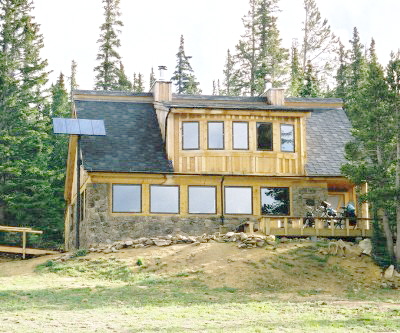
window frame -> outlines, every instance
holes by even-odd
[[[273,139],[274,133],[274,123],[272,122],[256,122],[256,147],[257,151],[274,151],[274,137]],[[258,125],[260,124],[270,124],[271,128],[271,149],[265,149],[259,148],[259,140]]]
[[[149,188],[149,212],[152,214],[172,214],[170,215],[176,214],[180,214],[180,185],[165,185],[155,184],[151,184]],[[177,194],[178,198],[177,207],[177,212],[156,212],[152,211],[152,188],[154,187],[162,187],[164,188],[169,187],[173,187],[178,188],[178,192]]]
[[[286,186],[261,186],[260,189],[260,212],[261,216],[290,216],[291,214],[291,188]],[[262,195],[263,197],[263,189],[271,189],[269,188],[287,189],[288,191],[288,202],[289,200],[288,207],[288,213],[286,214],[281,215],[269,214],[263,214],[262,210],[263,206]]]
[[[118,184],[112,184],[111,194],[112,202],[111,207],[112,213],[116,213],[116,214],[120,213],[127,214],[127,213],[131,214],[135,214],[142,213],[143,211],[143,192],[142,185],[140,184],[122,184],[116,183]],[[115,211],[114,208],[114,188],[115,186],[119,186],[138,187],[139,189],[139,195],[140,193],[139,200],[139,210],[137,211]]]
[[[207,149],[210,150],[224,150],[225,148],[225,122],[223,121],[207,121]],[[209,125],[211,123],[218,123],[222,124],[222,148],[210,148],[210,146]]]
[[[295,148],[295,126],[293,124],[281,123],[280,126],[280,144],[281,152],[283,152],[294,153],[296,149]],[[290,126],[292,127],[293,139],[293,150],[283,150],[282,147],[283,146],[282,141],[282,126]]]
[[[232,149],[235,150],[249,150],[249,122],[245,121],[233,121],[232,124]],[[235,145],[235,129],[234,131],[235,126],[234,126],[236,123],[241,124],[239,123],[246,124],[247,130],[247,148],[235,148],[234,143]]]
[[[224,214],[227,215],[253,215],[253,187],[251,186],[224,186]],[[250,190],[250,197],[251,203],[250,201],[251,212],[249,213],[231,213],[226,211],[227,205],[227,200],[226,202],[227,196],[226,188],[249,188]]]
[[[199,121],[182,121],[181,136],[181,149],[184,150],[200,150],[200,125]],[[193,123],[197,124],[197,148],[186,148],[184,147],[185,143],[185,129],[184,131],[185,124],[189,124],[189,123],[193,124]]]
[[[188,185],[187,195],[187,199],[188,205],[187,204],[188,214],[195,215],[216,215],[217,213],[217,188],[216,186],[208,185]],[[214,212],[210,213],[191,213],[190,210],[190,188],[195,188],[193,187],[200,188],[198,187],[205,188],[213,188],[214,190]]]

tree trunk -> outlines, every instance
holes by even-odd
[[[385,236],[386,240],[386,244],[387,250],[389,255],[392,260],[395,258],[394,255],[393,236],[393,234],[390,228],[389,219],[387,212],[383,209],[380,209],[380,210],[379,214],[382,219],[382,223]]]
[[[396,208],[396,221],[397,229],[396,227],[397,232],[396,239],[396,245],[394,253],[396,262],[397,269],[399,270],[400,268],[400,131],[398,127],[397,132],[397,151],[396,170],[396,194],[395,198]],[[397,110],[397,114],[399,114],[399,110]],[[400,120],[400,117],[398,117],[398,120]]]

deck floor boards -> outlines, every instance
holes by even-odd
[[[42,249],[26,248],[25,251],[26,254],[33,255],[42,255],[53,254],[57,254],[60,252],[55,251]],[[8,253],[12,253],[23,254],[23,248],[19,247],[8,246],[4,246],[0,245],[0,252]]]

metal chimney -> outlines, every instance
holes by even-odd
[[[165,66],[158,66],[159,72],[159,80],[161,81],[165,81],[165,77],[164,76],[165,72],[167,69],[167,67]]]

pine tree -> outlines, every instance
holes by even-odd
[[[105,22],[100,27],[101,33],[98,42],[100,44],[97,59],[100,63],[93,69],[96,73],[95,82],[95,90],[117,90],[119,86],[118,82],[120,71],[120,63],[121,57],[117,51],[121,44],[117,34],[121,33],[118,29],[124,25],[119,19],[120,15],[119,8],[120,0],[101,0],[104,4],[104,12]]]
[[[153,68],[152,66],[149,79],[149,91],[151,90],[153,86],[156,81],[156,79]]]
[[[294,44],[292,45],[291,56],[291,63],[290,80],[290,84],[288,92],[289,96],[295,97],[300,96],[300,91],[302,87],[303,83],[303,73],[301,65],[300,67],[299,56],[297,47],[298,46]]]
[[[143,75],[140,73],[139,72],[136,76],[136,73],[134,73],[133,86],[133,92],[138,93],[144,92],[144,86]]]
[[[305,72],[308,65],[308,61],[310,61],[315,71],[319,77],[324,78],[325,81],[330,82],[334,72],[333,66],[336,62],[334,57],[337,46],[337,39],[332,32],[327,20],[321,18],[321,15],[317,6],[315,0],[304,0],[305,18],[303,25],[303,41],[301,51],[303,72]]]
[[[116,90],[125,91],[131,91],[132,89],[132,84],[125,73],[124,67],[121,61],[118,73],[118,84],[116,88]]]
[[[336,80],[335,96],[339,98],[346,99],[347,95],[347,92],[349,88],[349,74],[348,53],[339,39],[339,47],[338,51],[339,61],[339,66],[337,70],[335,78]]]
[[[180,44],[178,52],[176,55],[177,57],[177,64],[171,80],[176,86],[176,92],[179,94],[201,94],[201,90],[198,83],[193,70],[189,62],[190,57],[185,55],[184,44],[184,39],[182,34],[180,40]]]

